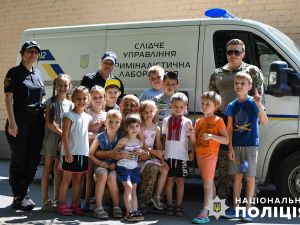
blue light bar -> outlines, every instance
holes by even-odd
[[[208,10],[205,12],[205,16],[212,18],[237,18],[237,17],[225,10],[223,9],[215,8],[213,9]]]

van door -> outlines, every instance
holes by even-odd
[[[290,59],[288,55],[279,48],[268,36],[256,29],[250,27],[230,25],[223,26],[216,25],[206,26],[205,35],[204,53],[203,64],[207,66],[204,68],[203,87],[204,92],[208,90],[210,76],[215,68],[223,66],[228,63],[226,55],[226,43],[231,39],[237,38],[242,40],[245,44],[246,48],[246,55],[244,59],[244,62],[258,66],[262,71],[264,76],[265,104],[266,112],[270,122],[265,126],[260,126],[260,144],[258,153],[257,176],[262,182],[266,176],[268,168],[268,163],[269,159],[267,159],[271,144],[280,136],[292,134],[297,134],[299,101],[299,97],[288,96],[280,98],[274,97],[268,94],[266,90],[268,84],[269,68],[272,61],[277,60],[288,62],[289,67],[298,69],[297,65]]]
[[[33,38],[40,45],[41,49],[40,62],[38,63],[36,68],[41,71],[45,83],[46,93],[46,99],[52,95],[52,80],[60,73],[70,74],[73,86],[77,86],[84,74],[96,72],[99,68],[99,61],[105,51],[106,34],[106,30],[92,30],[100,28],[91,28],[85,27],[85,30],[78,28],[72,28],[48,29],[37,31]]]
[[[174,71],[179,74],[179,86],[178,91],[184,91],[188,93],[189,103],[188,108],[189,114],[187,115],[195,125],[195,119],[196,111],[194,106],[196,97],[202,93],[202,84],[197,88],[197,78],[202,83],[201,72],[202,66],[201,61],[203,56],[198,54],[199,50],[199,26],[180,26],[176,27],[162,27],[152,28],[120,29],[114,30],[109,28],[107,35],[107,39],[106,50],[113,51],[118,55],[118,62],[113,72],[114,75],[121,79],[124,84],[125,90],[125,94],[134,94],[139,97],[144,90],[152,88],[148,76],[148,72],[149,68],[155,65],[159,65],[163,67],[165,71]],[[189,166],[191,171],[194,164],[190,161]]]

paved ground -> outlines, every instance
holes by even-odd
[[[29,194],[36,204],[36,208],[30,212],[17,211],[11,208],[10,205],[12,201],[12,195],[8,180],[8,170],[10,161],[0,159],[0,224],[68,224],[72,225],[83,224],[112,224],[130,224],[130,222],[110,218],[107,220],[101,220],[94,218],[92,211],[82,216],[73,216],[67,217],[51,212],[45,212],[40,210],[42,201],[41,184],[40,186],[43,165],[39,166],[35,179],[30,188],[31,190]],[[197,215],[197,211],[202,207],[203,199],[203,195],[202,180],[197,178],[186,179],[184,200],[182,205],[184,209],[184,217],[180,218],[175,216],[169,217],[165,216],[163,211],[154,210],[150,207],[147,209],[148,213],[145,217],[145,221],[138,223],[141,224],[157,224],[172,225],[191,224],[192,219]],[[286,218],[261,218],[259,217],[254,220],[254,224],[299,224],[300,222],[299,218],[293,218],[289,220]],[[265,187],[260,187],[261,191],[260,196],[277,198],[275,187],[272,185]],[[219,220],[210,216],[211,222],[210,224],[244,224],[238,219],[227,220],[219,218]],[[50,179],[50,186],[49,193],[53,193],[52,179]],[[68,202],[70,202],[71,191],[69,190]],[[262,210],[262,206],[258,205],[261,216]],[[107,209],[110,217],[113,213]],[[125,211],[124,203],[122,209]],[[96,205],[92,205],[93,210]]]

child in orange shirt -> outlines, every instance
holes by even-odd
[[[216,165],[218,157],[219,147],[220,143],[223,144],[228,144],[229,139],[223,119],[213,114],[217,111],[217,110],[221,104],[221,97],[216,93],[212,91],[206,92],[201,96],[201,109],[204,114],[204,117],[197,120],[194,130],[189,125],[189,133],[193,144],[196,145],[196,150],[197,162],[201,175],[203,179],[204,195],[204,202],[203,207],[201,213],[197,217],[193,219],[192,223],[207,223],[211,221],[208,217],[208,211],[205,207],[209,205],[209,199],[214,199],[216,195],[216,189],[214,183],[214,177]]]

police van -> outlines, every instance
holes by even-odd
[[[287,36],[273,27],[255,21],[238,18],[226,14],[210,16],[215,18],[166,21],[107,24],[31,29],[24,31],[21,41],[20,46],[28,40],[36,40],[41,47],[40,61],[36,67],[43,75],[47,94],[46,98],[52,95],[52,81],[60,73],[65,73],[71,76],[73,86],[77,85],[84,74],[95,72],[99,69],[99,60],[105,51],[114,51],[118,57],[113,74],[122,80],[125,88],[125,94],[135,94],[139,97],[143,90],[151,88],[147,73],[151,66],[159,64],[167,71],[176,71],[179,75],[179,91],[187,91],[189,96],[188,117],[194,122],[203,115],[200,111],[200,97],[203,92],[207,91],[211,74],[217,68],[227,64],[226,51],[226,44],[230,39],[237,38],[242,40],[246,46],[245,62],[260,67],[264,76],[265,100],[265,106],[269,121],[268,125],[260,127],[260,143],[258,157],[257,177],[260,185],[267,185],[269,181],[275,184],[280,196],[300,198],[300,154],[299,109],[300,81],[299,77],[300,69],[300,48]],[[190,173],[195,176],[200,175],[195,161],[189,164]],[[18,55],[17,64],[22,59]]]

